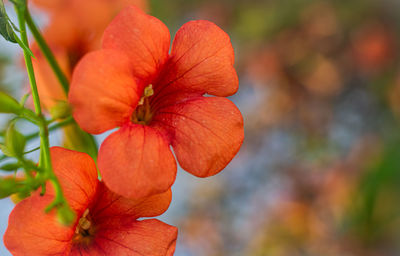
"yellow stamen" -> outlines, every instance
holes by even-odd
[[[148,85],[144,90],[144,95],[145,97],[149,97],[153,95],[154,93],[154,91],[152,87],[152,84]]]
[[[81,218],[79,219],[78,224],[75,231],[76,234],[80,234],[84,231],[88,231],[91,227],[92,222],[88,219],[90,218],[89,213],[89,209],[86,209]]]
[[[154,85],[150,84],[144,89],[143,95],[139,101],[137,106],[136,109],[132,115],[131,120],[133,123],[145,125],[149,123],[152,117],[151,107],[150,104],[149,97],[150,97],[155,94],[154,93],[153,86]]]
[[[139,101],[138,105],[143,105],[145,98],[152,96],[154,93],[154,91],[152,87],[152,84],[149,84],[144,90],[144,91],[143,95]]]
[[[83,217],[81,219],[80,217],[79,223],[80,227],[84,230],[88,230],[90,228],[91,224],[91,222],[87,219]]]

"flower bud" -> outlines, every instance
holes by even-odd
[[[26,139],[21,133],[16,130],[14,124],[11,124],[8,129],[6,135],[5,142],[4,147],[5,145],[5,154],[10,156],[19,158],[23,156],[24,151],[26,143]]]
[[[7,163],[1,166],[0,165],[0,170],[5,171],[9,171],[9,172],[18,170],[21,166],[19,163],[11,162],[13,163]]]
[[[56,119],[64,119],[71,115],[71,109],[68,103],[64,101],[59,101],[55,106],[50,109],[50,113],[53,118]]]
[[[8,95],[2,92],[0,92],[0,113],[10,113],[17,114],[21,113],[21,112],[23,108],[15,99]]]

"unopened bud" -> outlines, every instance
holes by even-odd
[[[19,163],[17,163],[11,162],[13,163],[7,163],[1,166],[0,165],[0,170],[5,171],[9,171],[9,172],[18,170],[21,166]]]
[[[11,156],[16,157],[20,157],[23,155],[26,143],[26,139],[21,133],[16,130],[14,124],[11,124],[8,129],[6,135],[5,142],[4,147],[5,145],[5,151]]]
[[[50,113],[53,118],[56,119],[64,119],[70,116],[71,114],[71,109],[69,105],[66,101],[58,101],[58,102],[55,106],[50,109]]]

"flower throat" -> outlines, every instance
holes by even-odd
[[[73,239],[74,244],[88,245],[90,244],[93,238],[95,232],[93,224],[91,217],[89,213],[89,209],[86,209],[85,211],[79,220],[77,225]]]
[[[149,99],[149,97],[153,95],[154,91],[152,87],[152,84],[149,84],[144,90],[143,96],[141,97],[135,110],[132,115],[131,120],[133,123],[145,125],[149,124],[152,118],[152,114]]]

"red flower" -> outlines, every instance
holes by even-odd
[[[7,230],[4,236],[4,243],[13,255],[135,255],[173,255],[177,236],[177,229],[154,219],[138,221],[138,217],[150,217],[160,215],[168,208],[171,198],[171,191],[140,200],[130,200],[117,195],[107,189],[103,183],[98,181],[96,168],[92,159],[86,154],[55,147],[51,149],[52,159],[55,173],[60,180],[66,199],[78,217],[76,223],[70,227],[65,227],[58,223],[53,213],[45,214],[43,209],[52,201],[54,193],[51,185],[47,186],[47,192],[44,197],[36,194],[20,202],[11,213]]]
[[[234,67],[234,53],[228,35],[214,24],[207,21],[192,21],[183,25],[177,33],[169,54],[170,38],[168,29],[162,22],[134,7],[128,7],[119,14],[104,32],[102,49],[85,56],[74,71],[69,97],[70,102],[74,108],[74,116],[79,125],[89,133],[98,134],[117,127],[121,128],[108,137],[101,146],[98,161],[99,169],[106,185],[113,191],[126,197],[137,198],[166,191],[174,182],[176,174],[176,162],[170,148],[172,144],[176,157],[182,168],[199,177],[211,176],[222,170],[231,160],[238,151],[243,141],[243,121],[240,112],[233,103],[224,97],[232,95],[238,90],[238,80]],[[219,97],[203,97],[204,93]]]

